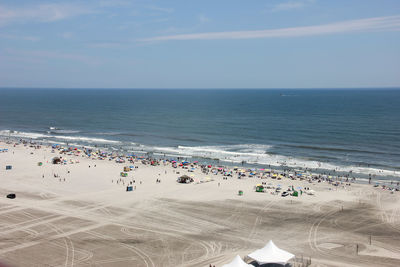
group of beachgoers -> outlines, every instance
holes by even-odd
[[[247,168],[243,166],[240,167],[236,166],[232,167],[217,165],[217,166],[196,161],[190,162],[186,159],[182,157],[172,158],[156,158],[150,154],[145,155],[125,154],[118,151],[108,151],[95,148],[82,146],[83,147],[66,146],[58,144],[51,144],[50,147],[52,152],[64,156],[85,157],[94,160],[103,160],[114,161],[119,164],[126,163],[134,164],[140,162],[144,165],[156,166],[161,165],[165,166],[169,165],[176,170],[176,174],[179,174],[179,169],[183,171],[192,172],[198,169],[205,175],[222,175],[224,180],[226,180],[231,177],[235,177],[239,179],[248,178],[256,178],[261,179],[270,178],[278,181],[284,179],[298,180],[313,183],[318,183],[325,182],[337,187],[340,186],[348,186],[357,181],[353,173],[349,173],[340,175],[334,173],[313,173],[308,169],[293,169],[289,168],[279,169],[272,169],[270,165],[266,168]],[[8,143],[15,146],[22,145],[38,149],[42,148],[43,144],[31,140],[29,141],[21,139],[13,142],[8,139]],[[392,182],[392,186],[385,185],[381,185],[383,190],[389,190],[393,192],[399,191],[399,182],[395,183]],[[57,161],[57,164],[70,164],[79,163],[79,161],[70,159],[69,161],[60,157],[62,160]],[[371,174],[368,181],[371,185],[372,182]],[[157,178],[155,183],[160,183],[161,179]],[[121,180],[123,185],[125,182]]]

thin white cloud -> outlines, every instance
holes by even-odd
[[[400,30],[400,16],[387,16],[385,17],[377,17],[364,19],[352,20],[320,25],[297,27],[261,30],[239,31],[216,32],[212,32],[188,34],[184,34],[161,36],[152,37],[139,40],[140,41],[159,41],[182,40],[210,40],[233,39],[245,39],[268,38],[298,37],[307,36],[312,36],[343,33],[365,32],[382,31],[396,31]]]
[[[60,33],[59,36],[64,39],[69,40],[67,39],[72,39],[74,37],[74,33],[70,32],[62,32],[64,33]]]
[[[97,3],[102,7],[124,7],[129,6],[133,3],[131,1],[123,0],[102,0]]]
[[[200,14],[198,17],[198,18],[201,24],[202,23],[206,23],[211,21],[212,20],[203,14]]]
[[[35,42],[40,40],[40,38],[36,36],[25,36],[21,35],[5,34],[0,34],[0,38],[2,39],[19,40]]]
[[[174,9],[172,8],[161,7],[153,5],[151,6],[147,6],[146,8],[154,11],[166,13],[173,13],[174,11]]]
[[[303,8],[308,5],[315,2],[315,0],[295,0],[297,1],[291,0],[293,1],[289,1],[277,4],[276,5],[272,7],[271,11],[275,12],[280,11],[290,10],[294,9],[298,9]]]
[[[95,43],[90,43],[89,42],[88,47],[95,48],[121,48],[123,45],[123,43],[117,42],[93,42]],[[129,44],[129,42],[125,42],[125,46],[127,44]]]
[[[298,2],[289,1],[291,2],[287,2],[278,4],[273,8],[272,7],[272,11],[279,11],[283,10],[296,9],[304,7],[304,2],[296,1]]]
[[[85,6],[81,5],[77,5],[65,3],[53,3],[51,4],[41,4],[32,6],[16,7],[12,7],[0,6],[0,26],[8,24],[14,22],[29,22],[33,21],[44,22],[51,22],[65,19],[85,14],[93,13],[93,10]]]

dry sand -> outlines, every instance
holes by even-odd
[[[400,266],[400,217],[399,192],[392,193],[367,185],[354,185],[344,188],[335,188],[326,183],[311,184],[307,182],[287,180],[277,181],[269,179],[263,180],[285,188],[289,185],[310,187],[316,191],[315,196],[283,197],[266,193],[255,193],[253,187],[261,181],[255,178],[223,180],[221,175],[212,175],[214,181],[200,184],[178,184],[175,179],[179,176],[170,165],[154,167],[135,163],[139,168],[129,173],[126,182],[135,179],[136,191],[125,192],[126,185],[116,183],[124,165],[108,161],[91,160],[86,158],[70,156],[65,157],[80,160],[79,164],[55,165],[48,163],[55,155],[50,148],[37,149],[21,146],[13,147],[0,142],[0,148],[9,148],[9,152],[0,154],[0,260],[14,266],[207,266],[211,264],[219,266],[231,261],[236,254],[243,256],[263,246],[271,239],[280,247],[296,255],[297,264],[311,257],[311,266]],[[5,199],[7,193],[16,193],[17,199]],[[195,170],[196,179],[202,179],[205,175]],[[4,165],[12,165],[14,169],[6,171]],[[244,196],[238,196],[238,190],[244,190]],[[182,174],[186,174],[187,170],[177,169]],[[43,166],[36,166],[39,161],[44,162]],[[60,178],[54,178],[53,173],[59,174]],[[161,179],[161,183],[156,183],[156,179]]]

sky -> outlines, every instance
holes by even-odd
[[[174,0],[168,1],[138,0],[90,0],[48,1],[0,0],[0,87],[81,88],[362,88],[400,87],[400,0]]]

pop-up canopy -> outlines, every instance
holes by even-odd
[[[231,262],[222,266],[223,267],[255,267],[252,265],[248,264],[243,261],[239,255],[237,255]]]
[[[280,264],[284,265],[285,264],[291,259],[296,255],[294,255],[286,251],[279,248],[270,240],[266,245],[266,246],[253,252],[247,256],[257,261],[260,264],[266,264],[271,263]]]

